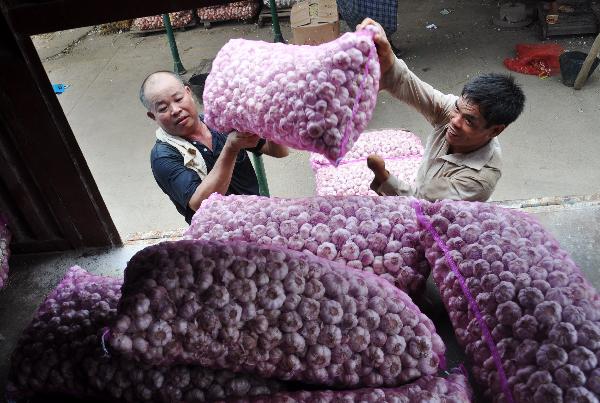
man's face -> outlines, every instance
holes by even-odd
[[[190,88],[181,84],[176,78],[166,74],[161,74],[154,78],[153,81],[146,86],[145,95],[150,105],[147,115],[169,134],[176,136],[185,136],[193,133],[196,128],[198,117],[197,108]]]
[[[480,113],[479,106],[462,97],[456,101],[452,117],[445,133],[445,137],[451,147],[453,153],[466,153],[474,151],[488,143],[491,139],[499,134],[505,127],[505,125],[495,125],[487,127],[487,122]]]

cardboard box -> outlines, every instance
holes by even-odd
[[[293,36],[293,43],[297,45],[317,45],[334,40],[339,36],[339,19],[336,0],[305,0],[297,3],[293,6],[291,11],[290,20]]]

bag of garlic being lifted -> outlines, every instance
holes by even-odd
[[[218,131],[227,132],[234,130],[253,133],[277,143],[299,149],[321,153],[334,162],[343,157],[365,129],[372,116],[379,87],[380,69],[373,39],[374,31],[370,28],[354,33],[347,33],[334,41],[318,46],[300,46],[238,39],[230,40],[219,52],[213,63],[212,70],[206,81],[203,97],[206,123]]]

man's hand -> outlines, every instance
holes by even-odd
[[[370,170],[374,173],[374,178],[370,186],[370,188],[377,192],[380,186],[389,179],[390,173],[385,167],[385,163],[384,159],[380,156],[376,154],[370,154],[367,159],[367,165]]]
[[[228,134],[225,146],[229,148],[233,151],[238,152],[242,149],[246,149],[256,147],[260,139],[257,135],[249,133],[242,133],[235,131]]]
[[[264,154],[276,158],[283,158],[289,156],[289,151],[288,147],[278,144],[268,139],[262,147],[260,151]]]
[[[375,26],[378,32],[374,37],[374,40],[379,58],[381,73],[383,75],[389,70],[391,69],[395,61],[395,57],[390,42],[389,42],[382,26],[378,23],[370,18],[365,18],[356,28],[357,31],[366,27],[369,25]]]
[[[241,133],[234,131],[227,136],[226,143],[213,168],[202,181],[193,194],[188,203],[189,207],[194,211],[198,209],[203,201],[215,192],[222,194],[226,194],[232,178],[238,152],[243,149],[256,147],[259,140],[259,136],[248,133]]]

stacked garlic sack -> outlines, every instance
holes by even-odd
[[[472,391],[465,376],[461,374],[451,374],[446,378],[431,376],[425,376],[410,384],[393,388],[368,388],[353,390],[342,390],[284,392],[276,393],[272,395],[238,399],[231,399],[229,403],[312,403],[361,402],[368,403],[397,402],[432,403],[436,402],[453,403],[467,403],[471,401]]]
[[[277,246],[313,254],[345,265],[349,269],[355,269],[377,274],[413,297],[421,295],[430,270],[419,241],[420,233],[409,198],[391,197],[320,197],[293,199],[270,198],[257,196],[224,196],[213,194],[203,202],[194,217],[185,237],[189,239],[222,240],[239,240]]]
[[[315,193],[320,196],[350,196],[354,195],[365,196],[376,196],[377,194],[370,186],[374,176],[370,168],[369,170],[366,161],[356,161],[346,164],[341,164],[337,167],[331,166],[325,166],[318,169],[315,173]],[[390,159],[386,160],[386,169],[397,178],[410,184],[414,182],[421,162],[421,158],[408,157],[401,159]]]
[[[7,281],[9,269],[9,265],[10,251],[9,245],[11,240],[11,233],[8,227],[8,220],[0,213],[0,289],[3,288]]]
[[[412,133],[401,129],[386,129],[363,133],[354,146],[336,166],[332,165],[329,160],[319,154],[311,153],[310,161],[312,169],[315,175],[316,195],[322,196],[377,195],[370,187],[374,175],[367,165],[367,158],[372,154],[377,154],[385,160],[387,170],[397,178],[408,183],[413,183],[416,178],[418,169],[423,155],[423,147],[419,138]]]
[[[275,0],[275,5],[277,9],[288,8],[292,7],[292,6],[298,2],[298,0]],[[269,7],[270,7],[270,0],[263,0],[263,2],[264,6]]]
[[[282,382],[264,380],[250,374],[235,374],[229,371],[208,369],[192,365],[154,366],[140,363],[117,354],[110,355],[102,349],[103,328],[115,318],[122,279],[93,275],[76,266],[69,269],[63,280],[41,305],[32,322],[25,330],[12,355],[7,394],[10,399],[25,399],[36,396],[48,397],[58,394],[84,399],[105,399],[109,401],[166,403],[211,401],[233,397],[249,397],[270,394],[282,390]]]
[[[366,161],[367,157],[372,154],[376,154],[380,156],[385,160],[392,159],[399,159],[422,158],[424,150],[421,140],[413,133],[404,129],[383,129],[364,132],[356,142],[351,150],[339,161],[339,165],[349,164],[358,161]],[[316,153],[311,153],[310,158],[311,168],[315,171],[323,167],[331,167],[332,165],[330,161],[321,155]]]
[[[202,7],[197,9],[197,14],[201,21],[217,21],[240,20],[249,20],[256,16],[261,5],[255,0],[243,0],[241,1],[237,1],[222,5]]]
[[[557,242],[534,218],[521,212],[483,203],[442,201],[434,203],[415,204],[420,224],[427,230],[422,232],[427,257],[432,267],[432,274],[447,308],[459,342],[466,348],[467,355],[472,359],[475,378],[484,388],[486,399],[501,402],[597,402],[600,391],[600,296]]]
[[[135,19],[132,24],[133,28],[141,30],[151,30],[164,28],[164,23],[162,15],[157,15],[153,16],[148,16]],[[186,11],[182,11],[169,13],[170,21],[173,28],[179,28],[192,24],[194,11],[192,10],[188,10]]]
[[[340,387],[396,385],[436,373],[445,348],[432,323],[402,291],[374,275],[347,269],[327,260],[294,251],[267,248],[243,242],[181,241],[162,243],[145,249],[132,258],[127,267],[117,319],[111,327],[110,344],[121,355],[155,365],[188,364],[255,374],[261,377]]]

